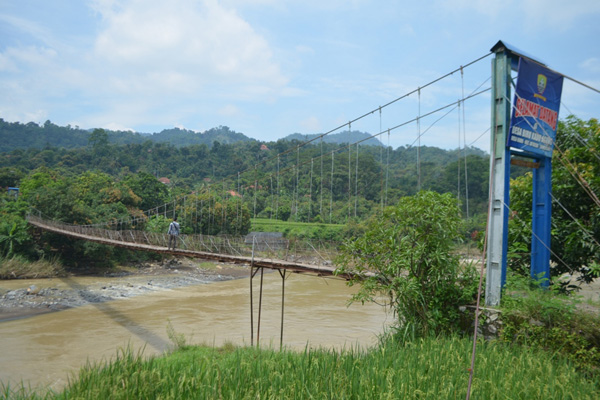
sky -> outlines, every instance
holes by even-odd
[[[452,149],[465,144],[489,150],[490,92],[426,117],[428,113],[490,86],[491,62],[490,48],[501,39],[559,72],[600,89],[600,0],[424,0],[418,1],[316,0],[0,0],[0,118],[10,122],[52,123],[87,129],[100,128],[151,133],[175,127],[201,132],[222,125],[257,140],[272,141],[293,133],[313,134],[351,129],[376,134],[382,132],[381,142],[395,146],[415,144],[420,133],[420,144]],[[560,117],[573,113],[582,119],[600,118],[600,94],[566,80]],[[427,84],[453,71],[458,71],[433,85]],[[380,109],[386,104],[409,93],[413,94]],[[459,71],[462,66],[487,55],[483,59]]]

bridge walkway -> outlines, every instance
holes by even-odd
[[[163,254],[169,254],[235,264],[246,264],[257,267],[328,277],[338,277],[347,280],[351,277],[343,274],[335,275],[336,268],[328,265],[317,265],[279,259],[217,253],[205,251],[178,249],[173,250],[163,246],[135,241],[135,236],[131,234],[132,241],[124,240],[122,235],[116,234],[117,238],[108,237],[97,235],[98,229],[68,225],[46,220],[30,215],[27,219],[28,223],[40,229],[69,237],[112,246],[126,248],[131,250],[146,251]]]

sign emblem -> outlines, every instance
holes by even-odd
[[[547,84],[547,78],[546,76],[542,74],[538,74],[537,79],[537,87],[539,94],[543,94],[546,88]]]
[[[507,143],[510,148],[517,149],[536,157],[544,157],[551,158],[555,142],[563,80],[563,76],[536,63],[525,58],[520,58],[518,70],[518,78],[515,91],[514,104]]]

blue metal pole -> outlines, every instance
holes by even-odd
[[[546,287],[549,285],[550,273],[550,252],[551,230],[551,194],[552,185],[551,181],[552,169],[551,158],[545,157],[540,160],[540,166],[533,171],[532,231],[531,274],[532,279],[541,280],[542,286]]]

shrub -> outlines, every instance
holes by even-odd
[[[458,330],[460,317],[458,306],[473,301],[476,290],[474,271],[468,268],[462,269],[457,255],[451,253],[460,235],[461,225],[460,211],[456,199],[449,194],[442,195],[432,192],[423,191],[414,196],[402,198],[397,206],[388,208],[382,215],[370,221],[364,235],[345,243],[338,261],[339,272],[354,274],[349,285],[360,284],[360,291],[353,297],[354,301],[376,301],[382,296],[388,299],[390,306],[397,316],[400,331],[418,336]]]
[[[587,373],[598,375],[600,362],[600,316],[577,308],[577,301],[573,297],[557,293],[557,290],[551,290],[540,288],[538,284],[533,281],[513,276],[509,282],[502,300],[502,314],[503,328],[499,339],[506,342],[524,344],[562,355],[570,360]]]

